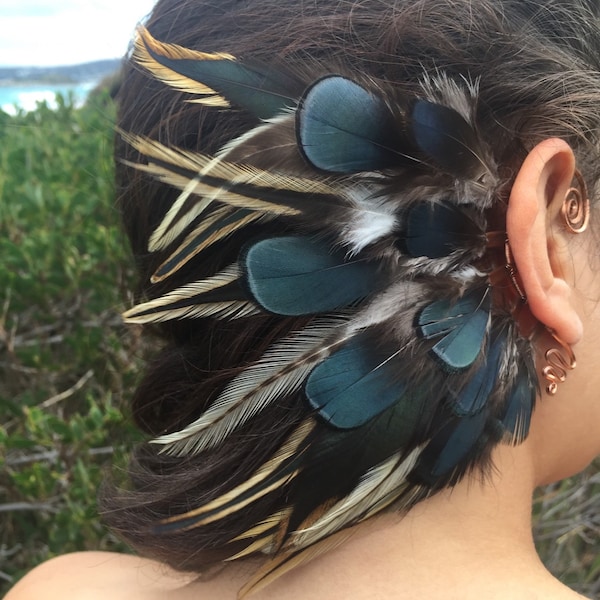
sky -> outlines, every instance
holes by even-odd
[[[123,57],[137,22],[149,12],[156,0],[0,0],[0,66],[54,66],[78,64],[96,60]]]

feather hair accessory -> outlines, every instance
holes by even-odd
[[[280,225],[282,234],[249,240],[238,248],[237,259],[224,270],[188,283],[126,311],[126,322],[143,323],[185,318],[250,319],[256,315],[307,316],[309,324],[274,344],[262,357],[231,380],[202,415],[179,431],[168,432],[152,441],[165,453],[181,457],[199,454],[227,442],[229,435],[291,395],[305,404],[305,416],[282,447],[241,484],[205,505],[195,506],[156,525],[163,532],[207,526],[270,497],[275,508],[269,516],[231,539],[232,559],[259,552],[274,556],[244,590],[256,589],[298,563],[328,548],[338,533],[392,505],[402,510],[486,464],[497,442],[520,443],[527,435],[538,387],[534,368],[526,313],[508,293],[498,232],[490,235],[499,180],[496,163],[476,124],[477,86],[443,76],[424,77],[419,97],[404,97],[385,85],[336,72],[308,82],[289,72],[241,60],[229,54],[207,54],[159,42],[141,27],[132,58],[150,74],[213,110],[240,110],[256,120],[256,126],[229,143],[215,156],[186,151],[130,134],[122,135],[144,158],[133,166],[182,191],[151,237],[149,251],[172,250],[151,280],[166,282],[186,264],[201,259],[207,247],[222,247],[251,224],[270,223],[269,232]]]

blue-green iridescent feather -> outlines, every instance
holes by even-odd
[[[470,416],[449,418],[434,434],[424,449],[416,466],[413,475],[414,479],[432,487],[440,487],[451,477],[456,469],[469,463],[469,459],[475,459],[477,450],[486,440],[484,432],[490,413],[487,409]]]
[[[444,299],[432,303],[426,306],[418,317],[418,329],[424,338],[431,339],[442,336],[440,340],[432,347],[431,351],[435,358],[439,360],[442,367],[450,373],[455,373],[471,366],[480,354],[490,322],[491,296],[488,287],[483,286],[466,294],[454,302]]]
[[[484,408],[496,384],[502,359],[506,346],[506,339],[505,335],[499,335],[486,345],[484,359],[475,371],[471,373],[469,379],[461,382],[461,387],[454,389],[456,377],[448,377],[447,386],[452,409],[458,416],[466,416],[476,414]]]
[[[410,116],[410,124],[415,143],[424,154],[432,159],[435,164],[445,171],[455,176],[466,178],[474,176],[482,167],[478,138],[475,131],[465,118],[452,108],[425,100],[418,100],[414,103]]]
[[[357,336],[317,366],[309,375],[306,384],[305,393],[309,403],[327,423],[338,429],[349,429],[361,426],[402,399],[406,392],[406,386],[398,381],[396,363],[393,356],[377,348],[373,340],[362,336]]]
[[[528,365],[525,361],[520,361],[514,383],[512,387],[509,391],[504,412],[500,418],[501,425],[508,435],[510,441],[514,443],[519,443],[527,437],[529,430],[532,415],[538,390],[536,383],[532,380],[531,373],[534,365]]]
[[[296,113],[296,128],[299,148],[309,163],[318,169],[331,172],[348,173],[383,169],[408,162],[399,152],[400,135],[394,116],[383,100],[351,80],[337,75],[331,75],[318,80],[305,92]]]
[[[249,246],[242,259],[241,264],[248,290],[253,300],[266,311],[276,314],[294,316],[324,313],[354,304],[377,289],[379,276],[377,264],[355,257],[348,260],[343,252],[331,250],[328,244],[312,238],[299,236],[288,236],[261,240]]]

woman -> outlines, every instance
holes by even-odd
[[[257,598],[577,598],[543,568],[532,543],[530,512],[534,487],[577,473],[600,452],[600,406],[594,394],[599,376],[592,357],[600,331],[595,225],[600,119],[600,7],[590,0],[451,0],[334,2],[162,0],[139,33],[125,71],[120,100],[117,180],[124,220],[141,272],[140,303],[124,314],[131,323],[156,323],[167,344],[140,385],[132,406],[137,423],[152,438],[132,458],[129,491],[106,488],[102,501],[105,520],[143,555],[144,559],[95,553],[63,557],[36,569],[8,598],[64,597],[70,589],[87,598],[231,598],[253,592]]]

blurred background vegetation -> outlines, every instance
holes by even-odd
[[[127,550],[103,528],[95,511],[95,497],[106,467],[123,467],[127,450],[137,438],[126,417],[126,405],[148,349],[141,342],[138,328],[124,328],[118,315],[128,302],[127,289],[135,281],[114,202],[112,157],[114,106],[108,93],[94,93],[83,108],[76,108],[72,99],[59,97],[56,110],[40,103],[36,111],[10,116],[0,111],[0,597],[21,576],[41,561],[66,552],[84,549]],[[540,491],[535,507],[537,544],[549,568],[577,591],[600,600],[600,464],[580,476]]]
[[[134,276],[114,204],[112,153],[114,107],[108,93],[95,93],[83,108],[75,108],[73,98],[58,97],[56,110],[41,103],[34,112],[20,112],[12,117],[0,111],[0,598],[13,582],[39,562],[56,555],[80,549],[124,549],[101,525],[95,511],[95,497],[105,469],[110,464],[123,465],[126,450],[136,437],[121,409],[140,369],[142,349],[135,329],[125,329],[119,315],[126,301],[123,282],[131,283]]]

